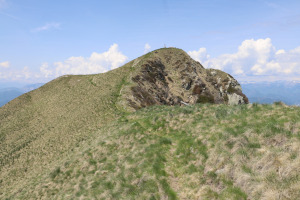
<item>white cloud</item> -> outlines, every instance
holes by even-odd
[[[0,63],[0,79],[13,80],[31,80],[35,82],[49,80],[65,74],[93,74],[106,72],[110,70],[114,69],[120,66],[125,63],[128,59],[119,49],[117,44],[113,44],[106,52],[100,53],[94,52],[88,57],[70,57],[64,61],[58,62],[53,63],[55,64],[44,63],[40,66],[39,71],[33,71],[27,66],[20,70],[8,68],[9,62]]]
[[[277,53],[274,54],[278,55],[281,54],[286,53],[285,50],[281,49],[275,52]]]
[[[28,66],[25,66],[22,71],[23,78],[24,76],[25,78],[26,79],[30,79],[32,74],[30,71]]]
[[[11,67],[10,66],[10,62],[8,61],[4,61],[6,62],[2,62],[0,63],[0,67],[7,68]]]
[[[43,26],[39,27],[36,28],[31,31],[36,32],[46,31],[52,29],[59,29],[61,25],[60,23],[54,22],[52,23],[48,23]]]
[[[245,40],[238,48],[236,53],[230,54],[225,54],[215,57],[211,57],[205,48],[201,48],[195,51],[189,51],[188,54],[193,58],[201,63],[204,67],[220,69],[235,76],[239,80],[245,79],[243,80],[267,79],[267,77],[272,77],[268,79],[300,80],[300,46],[292,50],[276,49],[272,43],[271,39],[267,38],[266,39],[250,40]],[[31,71],[27,66],[20,70],[15,70],[10,67],[10,63],[7,61],[0,63],[0,79],[22,80],[22,79],[42,81],[46,79],[48,80],[66,74],[91,74],[102,73],[116,68],[125,63],[128,59],[119,49],[117,44],[113,44],[106,52],[99,53],[95,52],[88,57],[71,57],[63,61],[52,63],[54,64],[44,63],[40,66],[39,71]],[[144,49],[150,49],[151,47],[146,44]]]
[[[50,69],[47,68],[49,68],[48,63],[43,63],[41,67],[40,66],[40,71],[43,76],[43,77],[47,78],[51,76],[53,73]]]
[[[120,66],[125,63],[128,59],[128,58],[119,51],[118,46],[117,44],[113,44],[109,49],[108,51],[102,53],[98,53],[96,52],[92,53],[90,57],[84,58],[86,57],[71,57],[66,60],[62,62],[58,62],[54,63],[55,69],[55,77],[60,76],[66,74],[89,74],[102,73],[116,68]]]
[[[206,48],[201,48],[197,51],[188,51],[188,54],[197,61],[201,63],[202,63],[206,62],[209,58],[210,57],[207,53],[207,52]]]
[[[25,66],[25,67],[19,70],[8,68],[2,68],[1,72],[0,73],[0,79],[2,79],[12,81],[16,81],[23,80],[21,81],[28,80],[29,80],[33,78],[33,76],[37,73],[31,72],[28,66]]]
[[[151,47],[147,42],[144,47],[144,52],[145,54],[149,52],[150,52]]]
[[[210,58],[210,57],[207,53],[205,48],[201,48],[197,51],[188,51],[189,55],[196,60],[201,62],[205,67],[211,68],[215,68],[223,70],[231,74],[238,76],[276,76],[279,78],[283,76],[300,76],[300,46],[292,50],[288,51],[281,49],[276,51],[276,49],[273,45],[270,38],[265,39],[260,39],[256,40],[252,39],[243,41],[239,47],[237,52],[233,54],[224,54],[214,58]]]

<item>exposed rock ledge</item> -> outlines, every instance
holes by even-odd
[[[182,50],[174,48],[163,48],[149,53],[137,59],[132,62],[132,72],[130,77],[128,78],[127,83],[122,89],[121,96],[125,97],[127,103],[123,102],[119,102],[128,109],[132,109],[136,110],[140,108],[157,104],[160,105],[177,105],[183,102],[190,104],[200,103],[231,104],[248,104],[248,99],[242,92],[240,84],[230,75],[222,71],[214,69],[206,69],[198,62],[192,59],[187,53]]]

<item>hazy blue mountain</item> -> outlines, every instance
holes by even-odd
[[[247,83],[241,83],[243,91],[249,99],[251,103],[257,102],[258,103],[272,103],[277,101],[281,101],[289,105],[300,105],[300,82],[290,81],[278,81],[274,82],[269,82]]]
[[[23,92],[24,93],[25,93],[38,88],[42,86],[43,85],[45,84],[43,83],[35,83],[37,84],[33,84],[27,85],[21,88],[21,89]]]
[[[4,105],[15,98],[25,93],[35,89],[43,85],[43,83],[38,83],[36,84],[32,84],[21,87],[20,88],[16,87],[0,87],[0,107]]]
[[[11,100],[23,94],[23,92],[18,88],[2,88],[4,89],[0,89],[0,106],[2,106]]]
[[[275,82],[263,82],[251,83],[243,82],[241,83],[243,92],[249,99],[251,103],[272,103],[277,101],[281,101],[289,105],[300,105],[300,82],[286,81],[277,81]],[[20,87],[3,87],[3,83],[0,87],[0,107],[2,106],[11,100],[25,93],[35,89],[43,85],[43,83],[36,83],[38,84],[33,84]]]

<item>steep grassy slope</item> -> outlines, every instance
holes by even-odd
[[[61,156],[53,163],[51,168],[37,174],[27,182],[17,186],[14,190],[1,196],[13,199],[34,199],[38,198],[49,199],[72,199],[76,198],[87,199],[250,199],[297,199],[300,194],[300,159],[299,155],[300,147],[300,107],[287,107],[280,105],[241,105],[235,106],[198,104],[194,106],[182,107],[155,106],[143,109],[135,113],[125,115],[109,125],[91,133],[91,137]]]
[[[58,78],[36,90],[25,94],[0,108],[0,191],[2,194],[12,190],[19,184],[22,185],[27,176],[31,176],[37,174],[46,169],[65,152],[75,147],[82,141],[90,137],[90,134],[118,116],[118,112],[115,105],[123,79],[129,72],[129,64],[123,67],[104,74],[84,76],[66,76]],[[8,191],[3,189],[7,187]]]

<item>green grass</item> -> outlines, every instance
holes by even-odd
[[[234,199],[261,198],[268,192],[281,188],[280,191],[295,197],[300,194],[297,189],[300,184],[300,179],[296,171],[299,165],[299,161],[295,153],[298,145],[294,145],[294,152],[284,148],[292,142],[300,145],[299,132],[292,131],[299,126],[300,117],[298,107],[286,107],[279,105],[252,105],[244,106],[207,105],[199,104],[194,106],[184,107],[155,106],[140,110],[134,113],[124,115],[116,121],[91,133],[90,137],[80,143],[77,148],[70,150],[55,162],[57,167],[48,172],[40,172],[39,178],[33,180],[29,178],[21,192],[5,193],[5,198],[21,199],[26,198],[55,198],[64,197],[64,199],[83,198],[122,199],[159,199],[167,197],[171,199],[180,199],[184,198],[195,199],[197,194],[202,199]],[[246,182],[255,188],[248,192],[249,186],[241,183]],[[286,174],[281,179],[279,174],[286,170]],[[286,113],[283,117],[282,113]],[[282,171],[278,171],[279,167]]]
[[[28,93],[0,108],[0,199],[278,199],[288,197],[296,200],[300,195],[300,178],[299,173],[300,159],[298,155],[300,144],[300,107],[287,107],[279,102],[269,106],[257,104],[232,106],[207,104],[211,102],[211,98],[203,98],[199,104],[188,106],[152,106],[130,113],[125,101],[131,84],[131,78],[136,75],[135,67],[132,61],[125,66],[104,74],[81,76],[64,76],[50,82],[37,90]],[[144,57],[150,59],[157,54],[152,52]],[[144,62],[141,56],[137,66]],[[173,51],[178,56],[183,54],[179,51]]]

